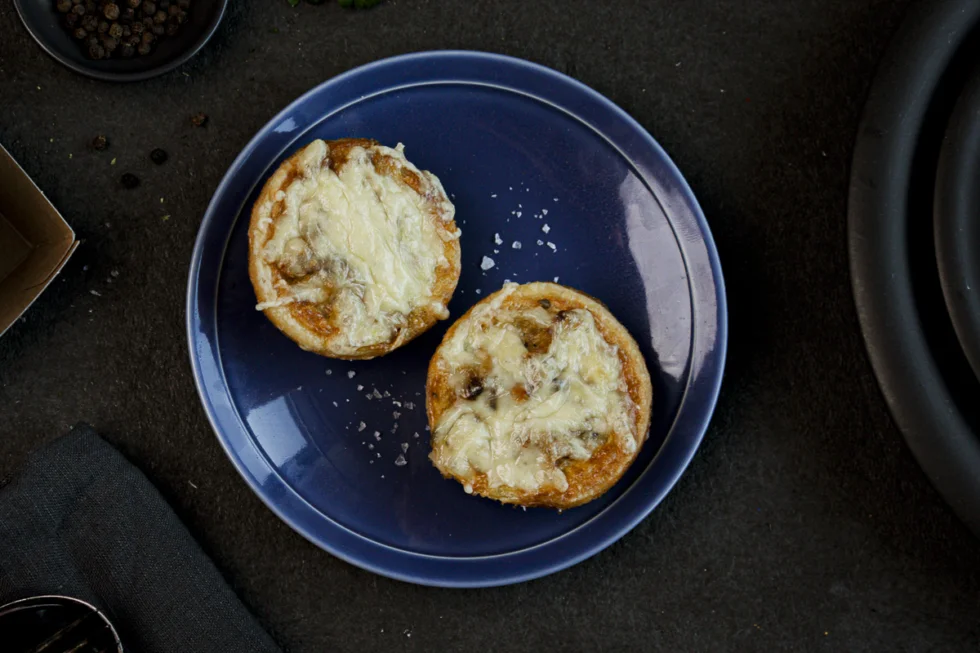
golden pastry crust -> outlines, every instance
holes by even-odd
[[[532,283],[512,288],[506,288],[483,299],[452,325],[430,362],[426,392],[426,406],[433,448],[430,458],[444,476],[460,481],[468,492],[510,504],[564,509],[580,505],[599,497],[617,482],[636,458],[648,434],[652,399],[652,385],[644,359],[634,339],[600,302],[581,292],[554,283]],[[443,433],[437,433],[441,418],[459,402],[471,401],[473,393],[483,394],[485,379],[493,367],[492,361],[487,361],[461,373],[459,368],[448,361],[446,349],[459,329],[485,329],[489,319],[495,325],[501,318],[518,329],[526,358],[547,354],[555,333],[555,323],[574,310],[587,310],[602,338],[612,348],[621,366],[621,385],[625,420],[629,433],[609,432],[598,435],[604,438],[585,459],[570,459],[551,461],[564,475],[568,487],[521,488],[491,481],[491,476],[472,467],[463,475],[450,467],[449,438]],[[510,389],[510,399],[519,403],[528,399],[527,387],[518,383]],[[538,310],[536,319],[522,319],[522,314]],[[553,322],[550,326],[544,326],[542,307]]]
[[[437,178],[429,173],[418,170],[404,159],[400,150],[389,149],[370,139],[350,138],[326,142],[324,157],[311,163],[309,148],[325,145],[322,141],[315,141],[289,157],[266,182],[252,210],[249,232],[249,273],[260,309],[284,333],[304,349],[329,357],[345,359],[368,359],[383,355],[408,342],[448,315],[445,308],[453,295],[460,273],[460,253],[459,232],[453,219],[454,210]],[[311,174],[321,174],[325,168],[340,176],[353,154],[363,160],[366,152],[375,173],[412,192],[424,218],[434,226],[441,251],[432,253],[438,260],[428,295],[407,313],[394,314],[397,322],[379,342],[351,343],[349,322],[338,308],[335,273],[330,270],[345,265],[342,258],[327,259],[304,250],[301,256],[284,263],[284,259],[271,257],[267,249],[286,210],[286,192],[294,182],[308,180]],[[319,301],[291,297],[293,289],[312,281],[320,291]]]

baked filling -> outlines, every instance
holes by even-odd
[[[636,408],[630,396],[618,349],[605,340],[591,312],[585,309],[558,310],[545,298],[532,307],[508,308],[502,305],[518,284],[509,284],[489,303],[477,306],[436,353],[455,398],[433,426],[433,463],[462,480],[467,492],[472,492],[474,477],[485,475],[488,489],[504,486],[526,492],[564,491],[570,487],[563,469],[572,462],[588,460],[601,446],[612,446],[631,456],[642,436],[634,433]]]
[[[274,196],[258,209],[259,227],[267,236],[258,253],[264,265],[258,267],[259,285],[274,288],[275,297],[257,304],[257,311],[288,306],[293,318],[313,333],[331,339],[341,351],[397,341],[414,311],[427,310],[442,320],[449,316],[443,300],[433,300],[433,289],[441,272],[449,273],[451,265],[446,256],[446,242],[460,237],[453,221],[455,211],[436,175],[419,170],[405,158],[401,143],[394,149],[361,139],[328,143],[317,139],[299,153],[296,165]]]

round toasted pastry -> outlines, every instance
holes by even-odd
[[[402,144],[390,149],[371,139],[351,139],[330,141],[316,140],[286,159],[266,183],[253,208],[249,230],[249,273],[261,311],[283,332],[303,348],[332,358],[365,359],[383,355],[410,341],[449,315],[447,308],[460,274],[460,233],[454,222],[455,210],[436,175],[418,169],[404,157]]]
[[[505,284],[501,290],[483,299],[452,325],[429,364],[426,403],[432,445],[431,460],[443,475],[460,481],[465,491],[510,504],[566,509],[591,501],[609,490],[635,459],[648,434],[652,396],[650,376],[636,341],[600,302],[578,291],[553,283]]]

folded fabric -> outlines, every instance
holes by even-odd
[[[19,475],[0,491],[0,604],[33,595],[60,594],[80,598],[100,608],[116,626],[126,650],[147,653],[208,653],[279,652],[278,647],[244,607],[149,480],[87,425],[81,425],[31,455]]]

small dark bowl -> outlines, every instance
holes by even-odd
[[[20,653],[83,653],[123,653],[124,649],[115,628],[105,615],[92,605],[82,600],[66,596],[46,595],[18,600],[0,607],[0,637],[4,643],[4,651]]]
[[[56,10],[54,0],[14,0],[15,6],[24,24],[32,36],[45,51],[64,65],[81,74],[108,81],[139,81],[169,72],[194,56],[212,36],[223,17],[228,0],[197,0],[191,4],[188,19],[175,36],[164,37],[149,55],[124,59],[118,58],[93,60],[88,57],[82,44],[75,40],[62,22],[62,15]]]

